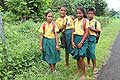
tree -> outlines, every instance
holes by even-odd
[[[94,0],[95,4],[96,14],[98,16],[104,15],[107,8],[107,3],[103,0]]]
[[[44,12],[49,9],[51,9],[55,14],[57,11],[59,6],[63,6],[64,4],[67,8],[67,14],[70,15],[75,15],[75,10],[77,6],[82,6],[87,10],[89,6],[94,7],[95,7],[97,12],[96,11],[96,15],[100,16],[101,15],[105,15],[103,14],[107,12],[105,11],[107,7],[107,5],[104,0],[2,0],[0,3],[0,7],[1,5],[4,10],[4,13],[7,13],[8,12],[15,16],[15,20],[18,20],[23,21],[27,20],[31,18],[35,21],[39,21],[44,19]],[[4,5],[1,4],[4,3]],[[0,8],[1,10],[1,6]]]
[[[109,16],[112,17],[120,18],[120,12],[118,11],[116,11],[112,8],[109,12]]]

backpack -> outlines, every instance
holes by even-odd
[[[97,44],[100,37],[101,32],[96,32],[96,42]],[[95,21],[95,29],[97,29],[97,21]]]
[[[44,22],[42,27],[43,29],[43,34],[45,34],[45,30],[46,24]],[[54,35],[55,33],[55,23],[52,22],[53,29]]]

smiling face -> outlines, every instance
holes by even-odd
[[[53,17],[53,16],[51,12],[49,12],[46,16],[46,21],[50,23],[51,21],[52,23]]]
[[[61,7],[59,10],[59,12],[61,17],[65,17],[66,15],[66,8],[65,7]]]
[[[77,9],[76,11],[76,15],[79,20],[82,19],[84,14],[83,13],[80,9]]]

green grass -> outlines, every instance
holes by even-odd
[[[0,63],[0,66],[4,65],[2,66],[4,67],[0,69],[0,78],[1,76],[6,80],[14,80],[12,79],[19,80],[75,80],[80,78],[81,74],[76,78],[74,76],[77,69],[76,62],[76,60],[72,59],[72,57],[70,54],[70,64],[68,69],[66,71],[64,68],[65,61],[64,56],[65,52],[64,49],[61,49],[61,58],[62,58],[61,62],[57,63],[56,67],[57,73],[53,74],[50,72],[49,71],[48,64],[39,60],[39,53],[40,55],[39,46],[39,33],[37,32],[39,27],[39,23],[37,24],[34,23],[30,21],[27,22],[19,25],[12,25],[6,24],[5,28],[6,32],[6,44],[8,52],[9,57],[8,58],[9,62],[8,63],[9,68],[6,69],[4,66],[6,65],[2,63]],[[111,47],[113,43],[114,39],[116,35],[120,29],[120,20],[116,19],[117,20],[113,20],[109,25],[103,27],[101,36],[98,44],[97,45],[96,56],[97,54],[97,68],[100,68],[104,62],[105,61],[109,58],[110,53],[109,50]],[[86,74],[87,78],[86,80],[92,80],[93,78],[92,68],[90,68],[86,70]],[[3,56],[1,54],[0,57],[1,60]],[[0,52],[2,52],[2,48],[0,48]],[[8,72],[5,71],[8,70]],[[4,71],[4,75],[3,73]]]

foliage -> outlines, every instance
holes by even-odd
[[[43,14],[44,14],[43,10],[44,12],[46,8],[47,10],[47,5],[44,4],[46,4],[44,0],[40,1],[42,0],[7,0],[5,4],[6,4],[7,10],[7,11],[11,11],[11,13],[15,14],[18,20],[24,21],[31,18],[38,21],[39,17],[41,18],[39,19],[43,19]]]
[[[0,54],[0,78],[2,79],[9,80],[7,79],[13,80],[16,74],[22,74],[24,70],[25,71],[30,67],[31,67],[39,61],[38,58],[39,60],[39,35],[38,31],[39,25],[36,25],[32,22],[34,21],[28,21],[20,25],[5,24],[6,26],[5,25],[6,39],[6,43],[5,47],[0,47],[0,52],[3,54]]]
[[[97,14],[98,16],[106,14],[105,13],[105,9],[106,11],[107,6],[106,2],[103,0],[96,0],[98,1],[94,0],[62,0],[64,1],[58,0],[4,0],[6,1],[2,0],[3,1],[2,4],[0,2],[0,10],[6,14],[7,13],[15,15],[15,19],[14,21],[21,21],[23,22],[31,18],[36,22],[44,20],[44,12],[49,9],[51,9],[55,14],[57,11],[59,6],[63,6],[64,5],[66,6],[68,11],[67,11],[68,13],[66,14],[71,15],[75,15],[75,10],[77,6],[84,6],[85,10],[86,9],[90,6],[95,7],[97,11]],[[11,21],[13,21],[13,20],[12,18]]]
[[[109,16],[112,17],[120,18],[120,11],[116,11],[113,9],[112,8],[109,12]]]

